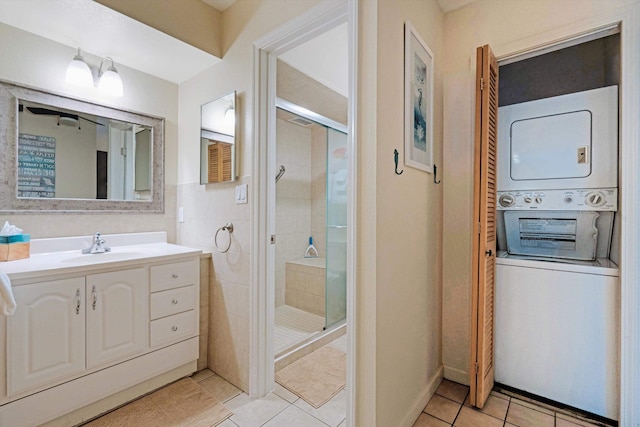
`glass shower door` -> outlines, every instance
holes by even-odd
[[[347,189],[348,185],[347,134],[328,127],[327,134],[327,149],[326,200],[327,204],[326,263],[326,287],[325,291],[326,317],[326,328],[346,319],[346,278],[347,256]]]

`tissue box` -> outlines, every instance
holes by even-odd
[[[0,236],[0,262],[16,260],[27,258],[30,256],[30,235],[26,234],[18,234],[20,235],[6,236]]]

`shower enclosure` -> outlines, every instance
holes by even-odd
[[[276,358],[290,352],[314,339],[343,325],[346,317],[346,261],[348,160],[346,126],[302,109],[283,100],[278,100],[276,127],[276,158],[278,179],[276,185],[276,244],[275,289],[275,339],[274,346]],[[310,236],[318,253],[317,257],[305,258]]]

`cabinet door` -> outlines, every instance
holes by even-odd
[[[89,369],[141,353],[148,347],[148,277],[146,267],[92,275],[87,276],[87,368]]]
[[[15,315],[7,317],[7,394],[13,395],[32,388],[55,383],[64,378],[83,371],[85,367],[85,308],[84,304],[85,278],[81,277],[13,287],[13,291],[17,305]]]

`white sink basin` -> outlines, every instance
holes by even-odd
[[[142,252],[122,251],[116,252],[109,252],[94,254],[81,254],[76,256],[63,258],[61,262],[65,263],[76,264],[108,262],[119,260],[132,259],[144,257],[148,255]]]

